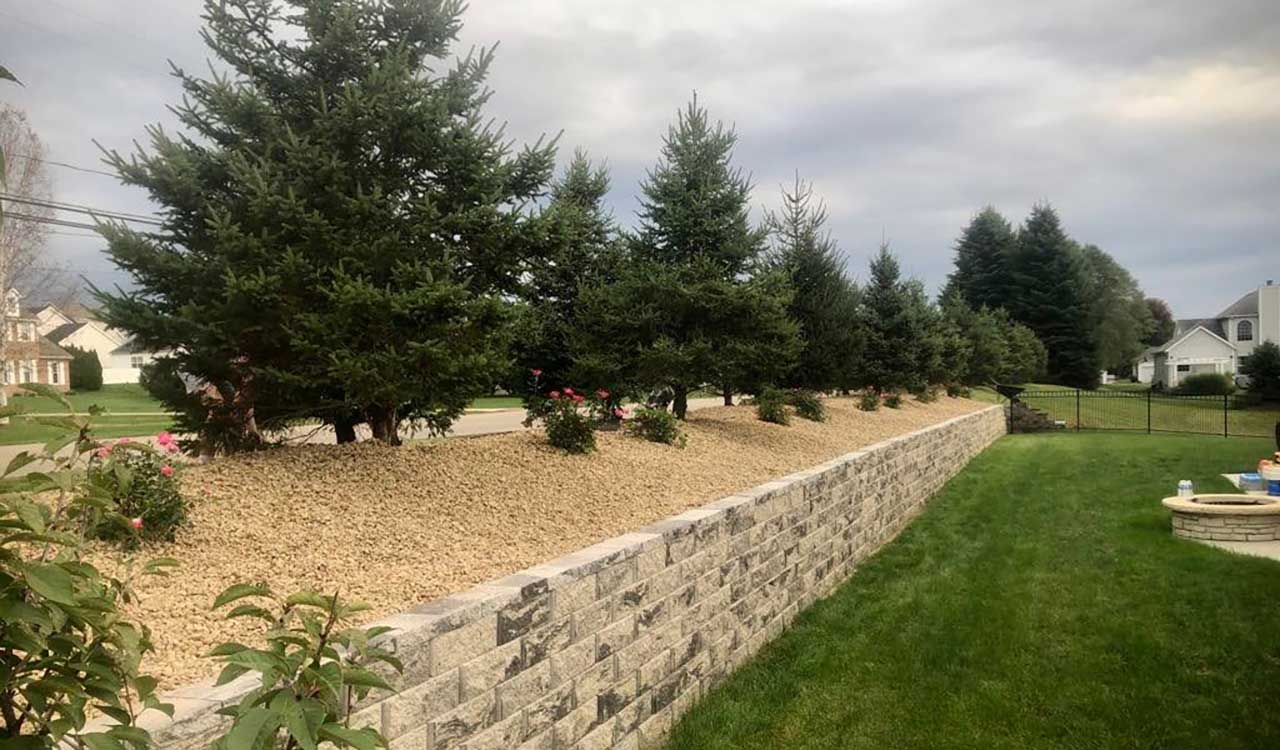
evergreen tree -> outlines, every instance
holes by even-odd
[[[1152,327],[1143,341],[1148,346],[1160,346],[1172,339],[1176,329],[1176,321],[1168,304],[1165,300],[1157,298],[1147,298],[1145,302],[1152,318]]]
[[[797,178],[792,191],[783,190],[783,206],[781,212],[768,214],[766,221],[772,240],[771,260],[788,281],[792,295],[787,314],[799,325],[802,347],[795,366],[785,377],[786,386],[823,391],[846,386],[858,366],[864,341],[859,312],[859,290],[847,276],[835,242],[825,227],[827,216],[825,206],[814,200],[812,187]]]
[[[1011,323],[1008,332],[1008,345],[1006,359],[999,378],[1000,382],[1017,384],[1038,382],[1044,378],[1048,370],[1048,350],[1031,329],[1019,323]]]
[[[1079,250],[1085,279],[1085,297],[1089,302],[1096,338],[1098,359],[1102,369],[1124,375],[1146,346],[1144,341],[1156,325],[1140,287],[1131,274],[1104,251],[1090,243]]]
[[[674,414],[684,419],[689,392],[709,383],[726,390],[753,391],[790,371],[799,343],[796,326],[786,315],[786,285],[762,263],[766,236],[749,222],[750,180],[730,164],[736,135],[719,123],[713,125],[695,98],[664,137],[661,160],[644,181],[639,230],[615,284],[596,287],[583,296],[589,313],[579,337],[579,356],[611,357],[616,361],[632,362],[630,388],[668,391]]]
[[[949,277],[947,291],[954,291],[972,308],[990,307],[995,308],[1006,304],[1011,284],[1010,262],[1016,246],[1016,235],[1010,223],[992,206],[987,206],[975,216],[963,231],[956,245],[955,268]]]
[[[1012,294],[1008,307],[1014,319],[1028,326],[1048,350],[1048,375],[1056,381],[1070,386],[1096,388],[1100,374],[1093,318],[1086,297],[1086,283],[1080,257],[1061,228],[1058,216],[1048,204],[1037,204],[1018,234],[1018,244],[1011,263]]]
[[[461,2],[367,4],[358,0],[206,0],[203,37],[232,73],[204,78],[179,70],[185,102],[174,110],[188,132],[177,137],[152,127],[150,152],[130,158],[109,154],[125,182],[145,188],[166,216],[161,232],[143,234],[117,224],[105,228],[112,260],[134,278],[135,291],[98,293],[106,323],[130,332],[146,348],[169,351],[168,365],[198,387],[168,407],[191,414],[208,413],[202,433],[225,424],[230,447],[255,447],[260,432],[302,418],[318,418],[335,426],[341,440],[354,439],[354,424],[368,421],[376,438],[395,443],[401,420],[418,420],[444,430],[473,397],[487,391],[506,361],[505,295],[516,291],[529,247],[529,203],[541,195],[554,163],[553,147],[540,144],[516,154],[483,113],[492,49],[465,58],[438,74],[460,29]]]
[[[900,278],[900,267],[887,244],[883,244],[870,265],[870,277],[863,291],[863,326],[866,332],[865,353],[861,369],[863,385],[882,391],[917,388],[923,383],[921,368],[921,344],[923,336],[912,286]]]
[[[540,221],[539,250],[532,259],[528,280],[522,293],[526,302],[519,317],[514,344],[517,369],[510,379],[510,391],[526,392],[535,380],[529,376],[534,369],[542,373],[535,379],[542,390],[572,386],[594,390],[601,387],[616,390],[620,367],[593,358],[575,359],[572,341],[583,313],[582,288],[613,283],[621,258],[619,231],[603,200],[611,188],[607,168],[594,165],[584,153],[577,152],[561,178],[552,186],[551,199]]]

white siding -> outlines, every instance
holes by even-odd
[[[1261,287],[1258,292],[1260,318],[1258,331],[1261,335],[1256,337],[1258,341],[1270,341],[1280,344],[1280,286],[1273,285]]]

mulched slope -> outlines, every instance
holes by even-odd
[[[142,600],[129,614],[150,626],[159,651],[143,666],[169,688],[209,676],[217,666],[201,655],[223,640],[254,640],[253,622],[227,622],[208,610],[215,595],[230,583],[265,580],[281,593],[307,587],[369,602],[369,620],[502,576],[861,447],[989,406],[975,401],[944,398],[930,405],[907,401],[901,410],[858,411],[852,399],[829,399],[830,421],[821,424],[795,419],[789,428],[760,422],[750,407],[713,408],[690,412],[688,448],[681,450],[611,433],[600,433],[598,453],[573,457],[551,448],[537,431],[415,444],[396,449],[367,443],[348,446],[305,446],[225,459],[188,471],[183,484],[195,500],[191,524],[174,543],[147,549],[147,554],[176,557],[183,565],[171,578],[143,581]]]

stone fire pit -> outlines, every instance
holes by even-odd
[[[1167,497],[1161,503],[1172,511],[1172,531],[1175,536],[1199,540],[1246,542],[1280,541],[1280,502],[1267,496],[1239,494],[1202,494],[1189,497]]]

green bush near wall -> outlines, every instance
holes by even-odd
[[[69,383],[72,391],[96,391],[101,390],[103,383],[103,375],[101,363],[96,352],[73,346],[67,346],[63,348],[73,356],[70,366],[70,374]]]

